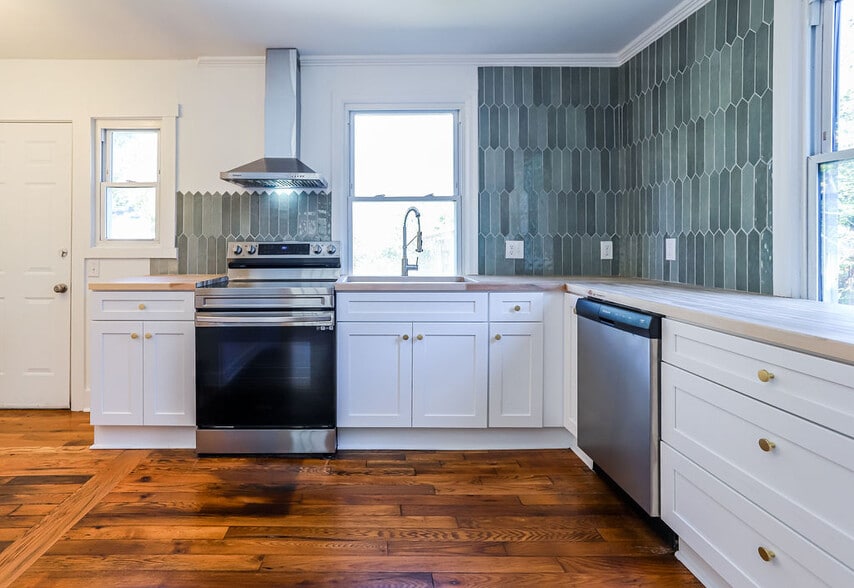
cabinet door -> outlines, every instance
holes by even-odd
[[[488,347],[487,343],[488,327],[486,323],[414,323],[413,328],[413,412],[412,425],[418,427],[487,427],[487,365]]]
[[[134,321],[91,321],[90,325],[91,375],[91,422],[95,425],[143,425],[143,323]]]
[[[412,323],[376,323],[344,322],[337,325],[338,375],[338,409],[337,424],[342,427],[410,427],[412,423]]]
[[[489,427],[542,427],[543,421],[543,327],[541,323],[492,323],[490,327],[489,340]]]
[[[578,347],[577,342],[578,320],[575,310],[575,304],[581,297],[571,294],[566,294],[564,301],[565,347],[565,357],[564,361],[565,377],[564,383],[565,389],[564,422],[565,428],[577,438],[578,388],[577,372],[578,362]]]
[[[156,321],[143,323],[144,357],[144,425],[195,425],[195,346],[194,323],[187,321]]]

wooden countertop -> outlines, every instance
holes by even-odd
[[[809,300],[776,297],[724,290],[708,289],[671,283],[642,280],[616,279],[579,279],[567,278],[566,291],[581,296],[587,296],[660,314],[673,319],[854,365],[854,308],[844,305],[830,304]]]
[[[101,282],[91,282],[88,286],[91,291],[192,291],[197,287],[202,287],[227,280],[226,275],[208,274],[188,274],[174,275],[156,275],[125,278]]]

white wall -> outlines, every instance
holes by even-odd
[[[461,106],[463,191],[462,214],[463,238],[463,273],[477,273],[477,69],[475,65],[390,63],[390,64],[378,65],[302,65],[302,79],[301,158],[307,165],[327,176],[333,196],[332,207],[333,238],[347,243],[348,133],[345,113],[348,106],[381,105],[395,106],[440,104]],[[346,248],[342,256],[349,258]]]
[[[85,300],[87,283],[84,267],[86,259],[100,259],[101,280],[149,273],[148,258],[126,258],[107,255],[92,247],[93,173],[92,119],[103,117],[157,117],[178,115],[178,173],[177,186],[179,190],[230,190],[233,186],[218,179],[218,172],[258,157],[263,149],[263,59],[206,62],[186,61],[32,60],[0,60],[0,119],[7,121],[70,121],[73,129],[72,149],[71,338],[71,405],[74,410],[88,409],[89,404],[86,348]]]
[[[257,158],[263,155],[264,58],[207,58],[198,60],[158,61],[69,60],[0,60],[0,121],[71,121],[73,129],[71,331],[71,406],[75,411],[89,408],[87,364],[85,301],[87,284],[85,260],[100,259],[100,280],[147,274],[149,265],[144,253],[119,258],[92,247],[93,207],[92,177],[93,173],[92,120],[98,118],[177,116],[177,191],[233,191],[236,186],[219,180],[218,173]],[[333,237],[346,242],[346,129],[343,110],[346,104],[398,104],[451,103],[464,105],[464,165],[468,171],[464,206],[464,269],[476,272],[476,216],[477,170],[476,123],[477,76],[474,65],[432,65],[314,66],[302,68],[302,160],[330,178],[333,195]]]

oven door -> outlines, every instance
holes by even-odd
[[[224,312],[196,313],[196,419],[198,429],[333,429],[336,423],[336,370],[334,320],[333,311],[313,312]]]

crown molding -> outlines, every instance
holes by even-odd
[[[619,65],[619,54],[452,54],[414,55],[339,55],[335,56],[315,55],[300,55],[300,62],[303,67],[348,66],[426,66],[449,65],[488,66],[533,66],[614,67]]]
[[[264,65],[265,61],[265,56],[202,56],[197,59],[197,65],[207,67],[229,67],[253,65]]]
[[[703,6],[712,0],[684,0],[623,48],[618,54],[617,66],[624,64]]]

